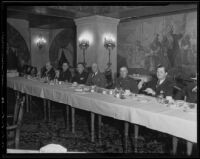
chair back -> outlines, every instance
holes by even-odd
[[[24,111],[24,110],[25,96],[23,96],[20,100],[20,104],[19,108],[20,106],[18,116],[17,125],[19,125],[20,126],[22,122]]]
[[[19,112],[20,103],[20,99],[19,94],[16,94],[16,100],[14,110],[13,124],[14,126],[17,122],[17,120]]]
[[[24,107],[25,97],[24,96],[20,99],[19,95],[18,94],[16,101],[14,113],[13,125],[18,124],[20,124],[22,120],[23,116],[23,111]]]

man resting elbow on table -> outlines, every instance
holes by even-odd
[[[173,94],[173,87],[175,86],[175,82],[174,82],[167,77],[168,73],[166,68],[164,66],[160,65],[157,68],[157,74],[156,72],[157,78],[158,79],[152,79],[150,82],[146,83],[144,82],[146,81],[140,81],[138,85],[138,89],[139,89],[141,93],[143,93],[154,96],[160,96],[158,95],[163,94],[164,98],[168,97],[167,98],[167,99],[172,100]]]

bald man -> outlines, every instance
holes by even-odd
[[[134,93],[138,93],[138,89],[137,82],[133,79],[129,77],[128,76],[128,71],[127,67],[121,67],[120,70],[120,76],[116,81],[115,87],[119,89],[121,88],[121,89],[125,90],[129,90]]]
[[[96,86],[105,88],[106,86],[106,80],[104,74],[100,72],[97,64],[95,63],[93,63],[92,66],[92,73],[90,73],[87,80],[86,85],[96,85]]]

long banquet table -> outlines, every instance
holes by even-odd
[[[173,136],[182,138],[193,143],[197,143],[197,112],[184,112],[180,110],[171,109],[165,105],[158,103],[155,98],[147,96],[142,97],[148,100],[148,102],[137,101],[135,97],[124,99],[120,99],[116,98],[111,95],[107,95],[94,92],[76,92],[74,88],[70,84],[54,85],[49,85],[48,83],[44,83],[37,80],[29,80],[22,77],[7,77],[7,87],[11,88],[18,91],[34,96],[51,100],[57,102],[67,104],[74,108],[76,108],[88,111],[105,116],[111,117],[116,119],[123,120],[135,124],[141,125],[149,128],[155,130],[162,132],[167,133]]]
[[[14,153],[15,154],[19,154],[17,153],[21,154],[32,153],[30,154],[35,153],[42,153],[38,150],[31,150],[17,149],[7,149],[7,153],[10,154]],[[69,151],[67,152],[64,153],[85,153],[87,152],[82,152]],[[53,151],[52,153],[54,153]]]

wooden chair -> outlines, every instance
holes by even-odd
[[[13,121],[12,125],[7,125],[7,146],[10,146],[14,144],[16,149],[19,148],[19,144],[20,130],[23,116],[23,112],[25,99],[24,95],[20,100],[19,96],[17,96],[16,104],[15,105],[14,116],[8,116],[8,118],[9,118],[13,117]]]

